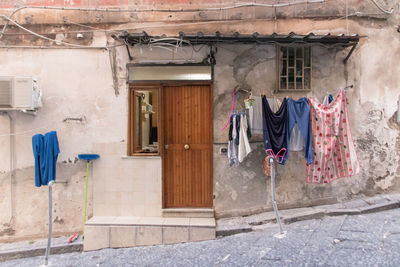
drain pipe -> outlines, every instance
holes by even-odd
[[[398,103],[397,118],[397,122],[400,123],[400,96],[399,94],[397,105]],[[400,30],[400,27],[399,28]]]
[[[13,123],[11,115],[6,111],[2,111],[1,113],[0,111],[0,115],[6,116],[9,118],[10,132],[9,137],[10,135],[9,144],[10,157],[9,160],[10,160],[9,165],[9,170],[10,188],[10,225],[13,218],[14,218],[13,205],[13,188],[12,184],[13,180],[13,176],[14,150],[14,134]]]

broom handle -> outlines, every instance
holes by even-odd
[[[86,180],[85,195],[84,212],[84,221],[83,226],[82,237],[84,237],[84,233],[86,220],[86,214],[87,200],[88,184],[88,179],[89,169],[90,161],[87,161]]]

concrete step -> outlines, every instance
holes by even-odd
[[[105,248],[114,248],[140,246],[169,244],[207,240],[215,239],[216,226],[214,218],[198,218],[176,217],[167,218],[161,217],[102,217],[96,216],[88,220],[85,226],[84,251],[95,250]]]
[[[203,208],[169,208],[167,209],[163,209],[163,217],[182,217],[201,218],[214,218],[214,211],[213,209]]]

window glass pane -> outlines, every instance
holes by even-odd
[[[282,67],[281,76],[286,76],[287,74],[287,60],[283,60],[282,63]]]
[[[301,47],[297,47],[296,50],[296,58],[298,59],[299,58],[303,58],[303,48]]]
[[[281,54],[277,56],[277,63],[279,67],[277,80],[278,80],[279,89],[284,90],[310,90],[311,88],[311,47],[295,46],[297,47],[280,47],[279,50]]]
[[[287,78],[285,77],[281,77],[280,82],[280,88],[283,89],[287,89]]]
[[[304,50],[305,54],[304,57],[305,63],[305,67],[310,67],[311,65],[311,47],[305,47]]]
[[[296,76],[302,76],[302,60],[296,60]]]
[[[286,59],[287,57],[287,48],[285,47],[281,47],[282,57],[282,59]]]
[[[288,50],[289,54],[288,52],[289,58],[289,67],[294,67],[294,49],[293,47],[289,47],[288,49],[289,51]]]
[[[296,89],[300,89],[298,90],[304,89],[302,83],[302,78],[300,77],[296,77]]]
[[[311,89],[310,83],[311,79],[311,69],[305,69],[304,72],[304,89]]]
[[[140,129],[141,125],[140,116],[141,99],[140,95],[135,95],[135,125],[134,123],[135,131],[135,150],[141,149],[140,148],[141,143],[140,136]]]
[[[135,153],[158,153],[158,121],[159,111],[158,94],[158,90],[154,90],[135,90],[135,95],[136,99],[134,131],[135,133]]]
[[[289,75],[288,80],[289,78],[289,84],[288,89],[294,89],[294,68],[289,68]]]

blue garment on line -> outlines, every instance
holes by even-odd
[[[45,136],[38,134],[32,137],[33,152],[35,159],[35,185],[39,187],[42,185],[48,185],[49,182],[56,179],[56,164],[59,152],[60,152],[57,134],[54,130],[45,134]]]
[[[312,135],[310,117],[310,107],[307,98],[303,97],[296,101],[290,98],[289,97],[287,105],[288,107],[288,131],[286,136],[287,140],[287,151],[284,158],[284,162],[288,158],[289,154],[290,138],[292,131],[296,123],[297,123],[300,132],[304,140],[305,148],[305,157],[308,164],[312,164]]]
[[[288,118],[287,114],[288,110],[287,102],[287,98],[284,99],[278,111],[274,113],[270,107],[268,102],[265,96],[263,96],[262,101],[263,130],[264,146],[265,150],[271,149],[275,155],[279,154],[282,149],[289,149],[288,145],[289,139],[287,139],[288,125]],[[282,160],[277,163],[284,165],[287,158],[286,155]]]
[[[44,167],[45,163],[44,156],[44,136],[41,134],[37,134],[32,137],[32,143],[33,153],[35,161],[35,186],[40,187],[42,184],[42,175],[44,172]]]

